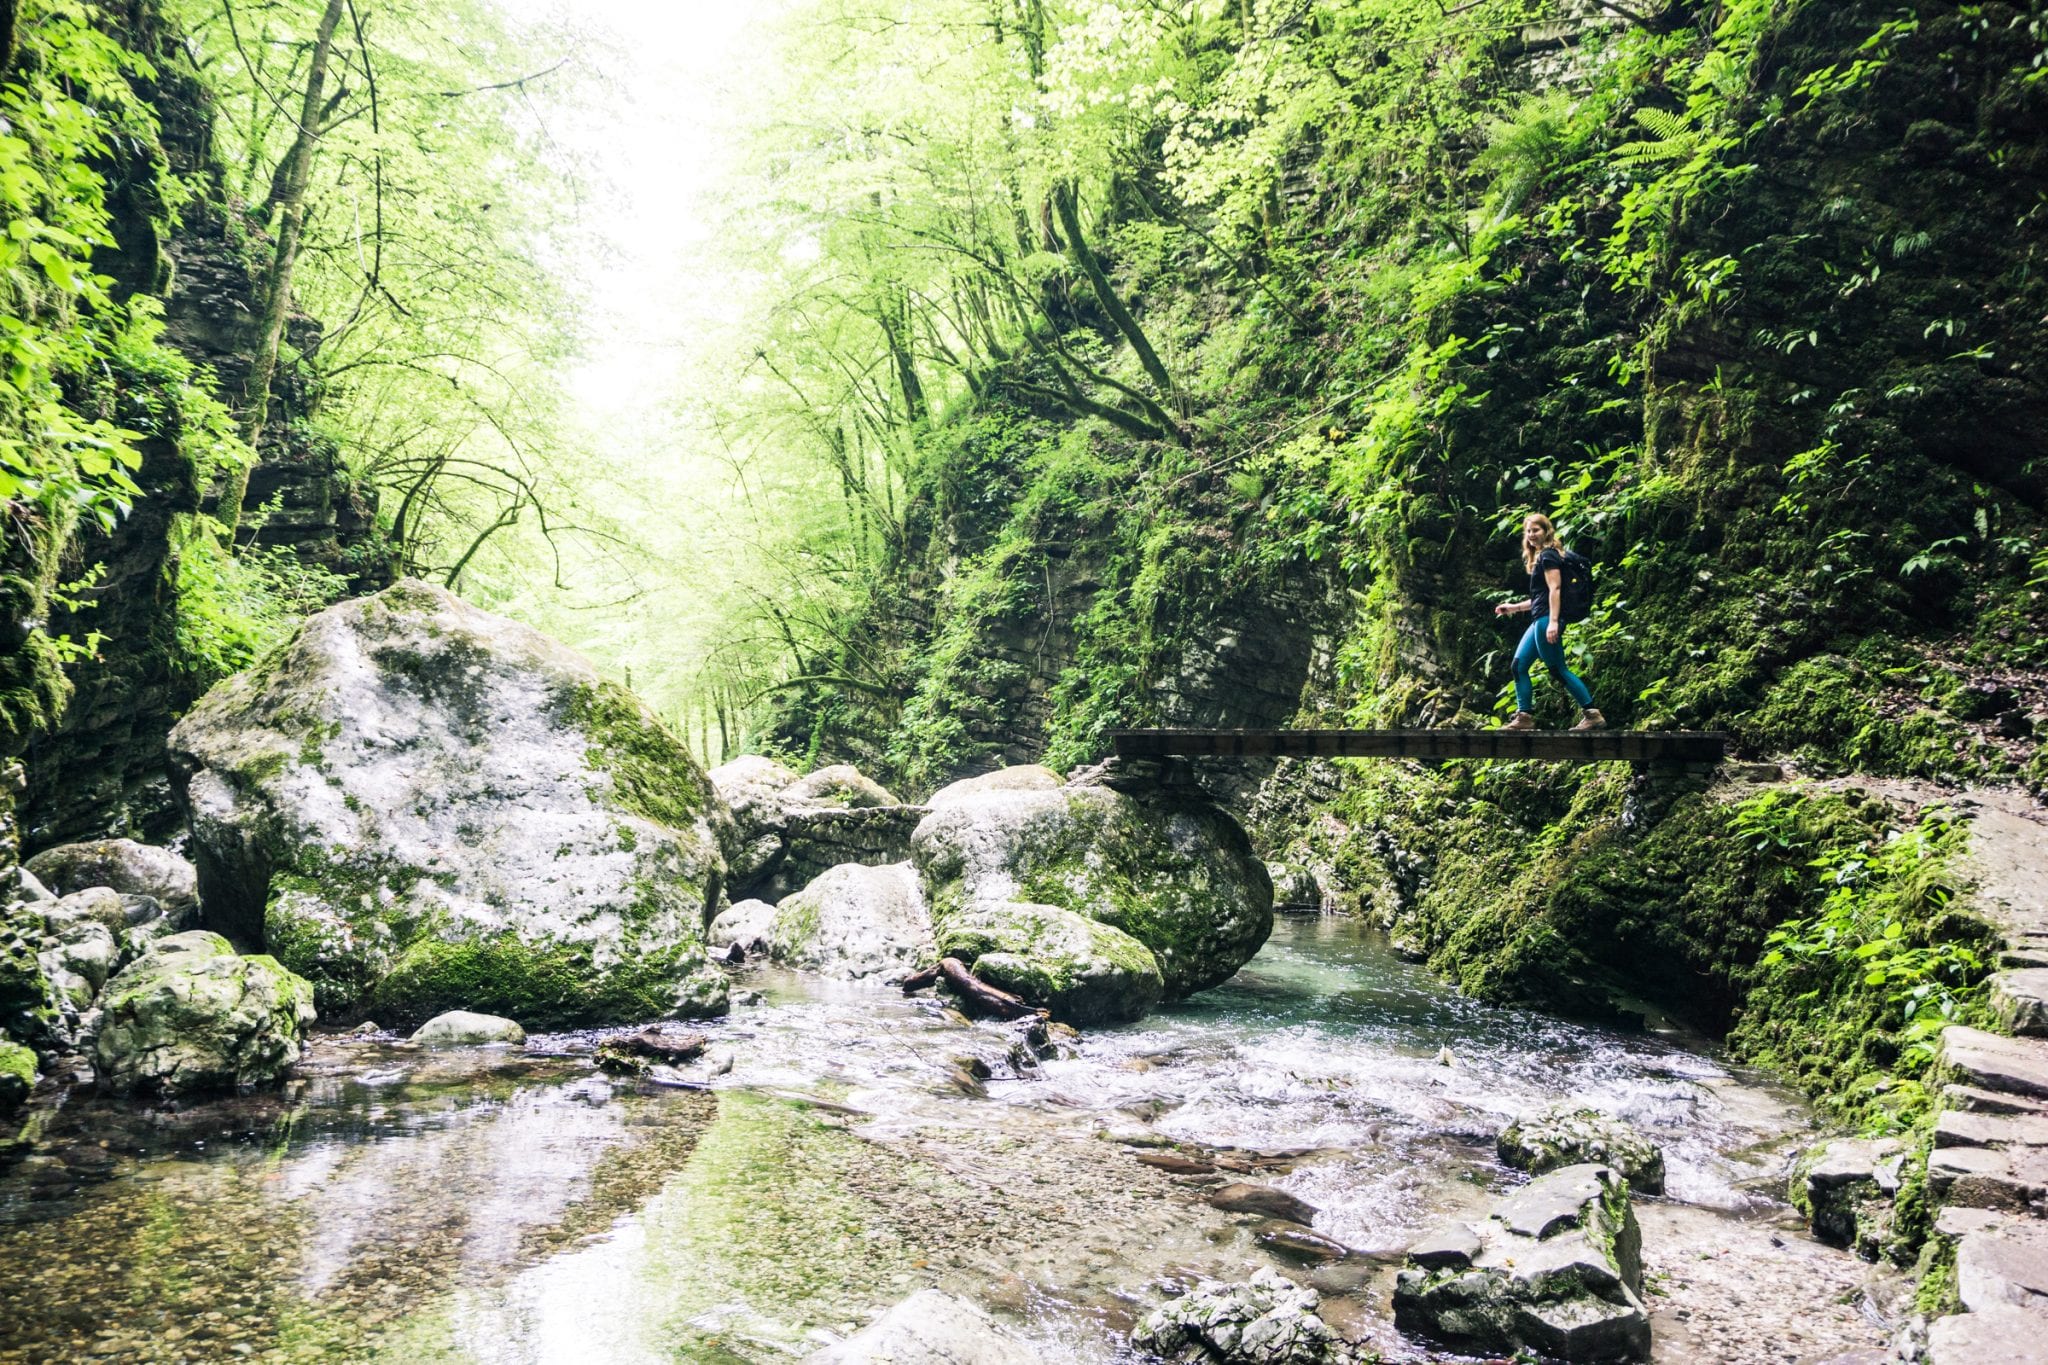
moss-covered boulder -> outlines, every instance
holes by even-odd
[[[777,907],[767,935],[770,958],[783,965],[846,980],[884,980],[904,976],[932,960],[932,927],[915,871],[907,863],[874,867],[848,863],[829,869],[801,891],[784,899]]]
[[[1164,993],[1164,981],[1155,956],[1145,945],[1112,926],[1056,906],[1011,902],[980,902],[968,906],[949,917],[938,939],[938,955],[957,958],[978,978],[1049,1010],[1056,1019],[1077,1025],[1129,1022],[1142,1018],[1156,1006]]]
[[[266,956],[240,956],[224,937],[204,931],[193,931],[161,939],[108,983],[101,1001],[105,1015],[93,1050],[103,1084],[120,1091],[159,1095],[242,1089],[277,1081],[298,1059],[304,1030],[316,1019],[311,985]]]
[[[1272,883],[1240,825],[1214,805],[1159,794],[1142,796],[1082,784],[1054,789],[991,790],[961,796],[932,811],[916,829],[912,849],[940,932],[973,905],[1019,902],[1055,906],[1114,927],[1150,950],[1160,970],[1167,998],[1180,998],[1228,979],[1262,947],[1272,927]]]
[[[1595,1163],[1611,1166],[1627,1179],[1632,1189],[1645,1194],[1662,1194],[1666,1177],[1662,1151],[1632,1125],[1591,1108],[1566,1101],[1518,1117],[1500,1135],[1496,1149],[1503,1164],[1537,1175],[1566,1166]]]
[[[0,1032],[0,1114],[11,1113],[25,1101],[38,1080],[38,1059],[31,1049],[8,1038],[4,1032]]]
[[[800,780],[798,774],[774,760],[760,755],[745,755],[710,770],[709,780],[732,813],[736,828],[729,874],[733,888],[746,887],[773,872],[784,851],[784,794]]]
[[[316,987],[323,1012],[345,1015],[371,1008],[385,1022],[417,1022],[449,1009],[479,1009],[547,1027],[722,1011],[725,983],[703,953],[702,928],[721,899],[733,821],[699,765],[637,698],[601,678],[581,656],[521,625],[473,608],[440,588],[410,581],[316,614],[287,646],[210,692],[172,733],[175,784],[189,819],[208,925],[250,946],[264,945]]]

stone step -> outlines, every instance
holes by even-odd
[[[1935,1320],[1928,1333],[1926,1365],[2048,1365],[2048,1313],[2012,1307],[1998,1307],[1979,1312],[1957,1314]]]
[[[2048,1115],[2048,1100],[1981,1089],[1965,1085],[1951,1084],[1941,1088],[1942,1105],[1946,1110],[2005,1115]]]
[[[1951,1025],[1943,1030],[1936,1072],[1943,1080],[1984,1090],[2048,1099],[2048,1042],[2027,1038],[2011,1038],[1960,1025]]]
[[[2048,1150],[2033,1148],[2006,1149],[1964,1146],[1936,1148],[1929,1154],[1927,1174],[1929,1192],[1936,1204],[2001,1211],[2019,1215],[2039,1216],[2048,1211]]]
[[[2048,1035],[2048,965],[2001,972],[1992,978],[1991,1007],[2002,1025],[2017,1035],[2036,1036]]]
[[[2002,1219],[1965,1234],[1956,1245],[1956,1285],[1958,1298],[1966,1311],[1979,1312],[2001,1306],[2048,1312],[2048,1223],[2033,1219]]]
[[[1933,1144],[1937,1148],[1972,1147],[2048,1147],[2048,1115],[2040,1114],[2008,1115],[1946,1110],[1937,1117]]]

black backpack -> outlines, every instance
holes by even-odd
[[[1590,616],[1595,597],[1592,561],[1572,549],[1562,551],[1563,567],[1561,574],[1561,623],[1566,624],[1581,622]]]

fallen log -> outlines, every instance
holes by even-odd
[[[986,983],[973,975],[958,959],[949,957],[941,960],[938,967],[939,976],[956,992],[968,1013],[1008,1020],[1037,1017],[1044,1013],[1016,996]]]
[[[938,967],[934,966],[921,969],[904,978],[899,984],[903,993],[907,995],[936,985],[940,975]]]

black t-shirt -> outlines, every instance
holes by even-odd
[[[1530,574],[1529,584],[1531,613],[1537,617],[1548,617],[1550,608],[1550,591],[1546,576],[1547,570],[1556,569],[1562,572],[1565,567],[1565,561],[1560,551],[1553,547],[1542,550]]]

